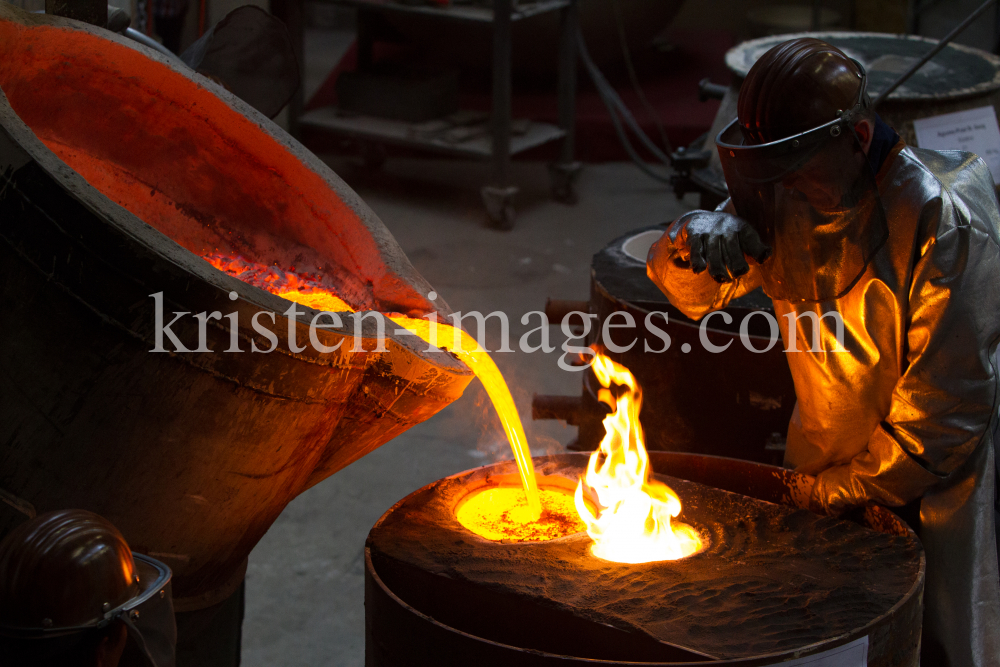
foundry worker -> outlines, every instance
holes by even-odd
[[[1000,332],[1000,220],[990,171],[976,155],[957,151],[939,152],[906,147],[869,107],[864,69],[839,50],[816,39],[802,38],[780,44],[763,55],[748,73],[738,97],[738,119],[719,135],[718,148],[731,198],[715,212],[693,211],[675,220],[649,253],[648,274],[676,307],[695,320],[760,286],[772,299],[798,397],[787,436],[786,465],[813,477],[798,503],[834,516],[869,503],[913,510],[911,522],[924,544],[926,563],[923,665],[962,667],[1000,665],[1000,592],[994,524],[995,471],[992,432],[999,404],[994,354]]]
[[[169,585],[170,571],[163,563],[131,552],[120,532],[102,516],[82,510],[61,510],[40,515],[17,526],[0,543],[0,665],[10,667],[173,667],[175,632]]]

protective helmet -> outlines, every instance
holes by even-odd
[[[816,38],[800,38],[779,44],[762,55],[751,68],[741,87],[737,105],[737,114],[744,138],[749,145],[773,142],[814,128],[838,119],[849,110],[864,111],[870,103],[863,91],[862,67],[837,48]]]
[[[18,526],[0,542],[0,636],[28,640],[63,637],[105,627],[119,619],[124,622],[144,653],[149,654],[135,623],[139,615],[137,608],[155,596],[163,597],[171,575],[169,568],[156,560],[131,552],[121,533],[108,521],[99,515],[83,510],[61,510],[40,515]]]
[[[764,291],[773,299],[794,302],[821,302],[839,298],[851,290],[888,237],[888,227],[872,170],[854,128],[869,108],[864,67],[834,47],[812,38],[802,38],[779,44],[761,56],[748,73],[737,102],[738,117],[717,136],[716,143],[733,206],[774,252],[760,267]]]

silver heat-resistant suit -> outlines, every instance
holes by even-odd
[[[976,667],[1000,664],[1000,590],[994,520],[995,468],[992,432],[998,409],[998,376],[994,355],[1000,334],[1000,219],[991,176],[984,162],[971,153],[922,150],[898,145],[875,179],[889,233],[855,284],[841,297],[818,302],[773,301],[798,399],[788,431],[786,465],[816,477],[811,504],[834,515],[870,502],[897,507],[919,500],[920,521],[916,528],[926,551],[924,643],[937,645],[952,667]],[[718,283],[706,272],[694,274],[667,234],[650,250],[648,274],[678,309],[696,320],[761,285],[768,263],[750,263],[750,271],[728,283]],[[812,318],[834,312],[842,319],[843,350],[838,351],[837,324],[833,317]],[[821,351],[812,351],[817,324]]]

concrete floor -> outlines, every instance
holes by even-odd
[[[546,298],[587,299],[591,255],[628,230],[675,218],[696,203],[691,195],[684,203],[629,164],[588,165],[580,177],[580,203],[572,208],[548,200],[548,175],[544,164],[517,164],[513,174],[521,187],[516,228],[508,233],[486,228],[477,189],[487,176],[486,164],[444,160],[390,159],[381,171],[371,172],[342,157],[328,162],[380,216],[415,265],[455,310],[504,311],[510,317],[512,348],[523,333],[539,325],[536,318],[526,327],[519,322],[525,312],[543,309]],[[246,615],[243,632],[243,664],[250,667],[335,665],[341,667],[364,664],[363,547],[368,530],[383,513],[404,496],[435,479],[512,455],[478,381],[472,383],[459,401],[304,494],[290,504],[251,555],[247,578]],[[534,454],[556,453],[575,436],[575,428],[552,422],[530,422],[530,405],[532,393],[576,394],[580,389],[580,375],[558,369],[559,354],[517,352],[493,355],[513,390]],[[487,339],[495,350],[498,327],[491,328]],[[560,345],[564,338],[552,327],[552,345]]]

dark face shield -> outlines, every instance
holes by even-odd
[[[766,144],[746,145],[737,120],[719,134],[717,144],[728,188],[737,214],[755,228],[763,241],[772,247],[774,255],[761,266],[764,291],[774,299],[797,302],[831,300],[845,295],[862,274],[871,258],[888,237],[887,225],[874,177],[865,154],[853,131],[850,114],[804,133]]]

